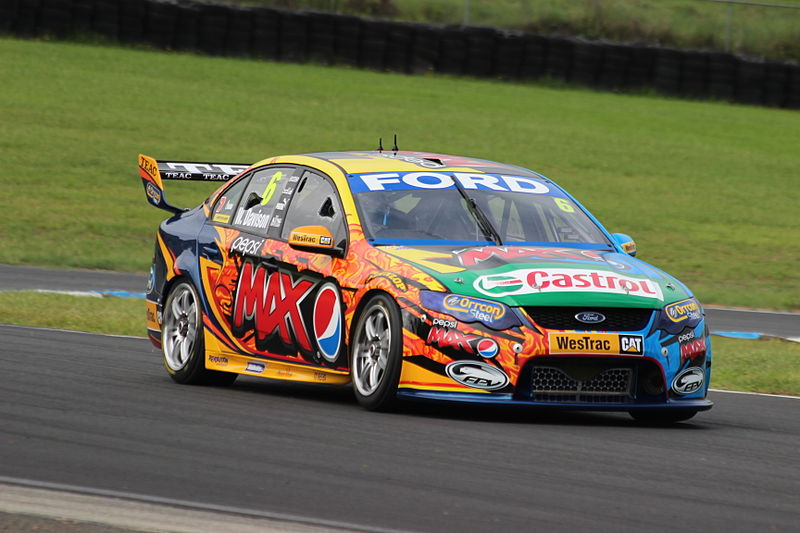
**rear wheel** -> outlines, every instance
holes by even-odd
[[[183,384],[200,384],[229,385],[235,381],[237,374],[205,369],[205,354],[199,296],[193,285],[185,280],[176,284],[169,293],[163,311],[162,340],[162,350],[165,368],[174,381]]]
[[[667,425],[691,419],[697,414],[697,410],[687,409],[681,409],[677,410],[644,410],[630,411],[629,413],[636,421],[644,424],[659,425]]]
[[[391,409],[396,404],[396,395],[400,372],[402,355],[402,322],[398,305],[386,294],[376,294],[369,299],[359,316],[354,331],[351,353],[351,372],[354,391],[359,403],[368,410],[383,411]]]

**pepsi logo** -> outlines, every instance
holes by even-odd
[[[482,357],[487,359],[495,357],[499,353],[499,348],[497,344],[494,340],[488,338],[484,338],[479,341],[476,345],[476,350],[478,354]]]
[[[324,283],[317,293],[313,313],[313,321],[314,331],[320,353],[327,361],[334,362],[339,354],[342,336],[342,317],[339,293],[335,285],[331,283]]]

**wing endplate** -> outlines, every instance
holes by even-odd
[[[139,154],[138,159],[139,172],[145,191],[147,202],[154,206],[172,213],[179,213],[186,210],[173,206],[166,201],[163,184],[163,180],[202,181],[227,181],[249,168],[249,164],[175,161],[159,161],[147,155]]]

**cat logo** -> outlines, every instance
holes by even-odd
[[[620,353],[624,354],[639,355],[643,355],[643,337],[639,335],[620,335]]]

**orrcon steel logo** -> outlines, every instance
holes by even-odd
[[[687,299],[668,305],[665,309],[670,320],[675,323],[679,323],[688,319],[700,319],[700,308],[697,302],[692,299]]]
[[[464,385],[474,388],[486,390],[495,390],[504,388],[509,382],[508,376],[499,368],[490,364],[478,361],[455,361],[448,364],[445,369],[448,376],[454,380]]]

